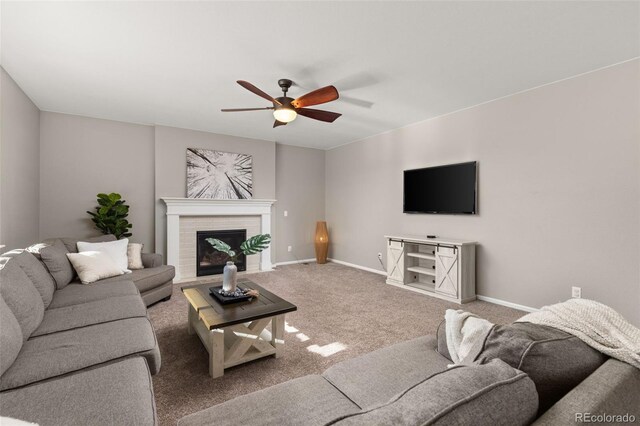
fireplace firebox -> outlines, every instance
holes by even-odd
[[[216,238],[226,243],[237,253],[239,253],[235,262],[238,271],[246,271],[246,256],[240,252],[240,246],[242,242],[246,240],[246,229],[241,229],[237,230],[222,230],[200,231],[196,232],[197,243],[196,264],[196,275],[199,276],[222,274],[225,263],[231,259],[227,254],[217,251],[205,240],[208,238]]]

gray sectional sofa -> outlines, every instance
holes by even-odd
[[[129,424],[150,425],[157,424],[151,376],[160,370],[160,353],[154,330],[147,316],[146,305],[170,297],[174,267],[161,265],[161,256],[144,255],[145,269],[111,279],[85,285],[78,282],[66,257],[67,251],[75,251],[73,239],[55,239],[21,250],[14,250],[0,255],[0,415],[47,425]],[[113,240],[112,235],[93,240]]]
[[[242,396],[185,417],[178,422],[179,426],[234,425],[433,425],[575,425],[577,413],[634,415],[636,421],[640,420],[640,370],[622,362],[604,357],[572,336],[553,328],[517,323],[509,326],[497,326],[481,346],[477,347],[466,365],[447,368],[452,362],[449,357],[442,325],[435,336],[427,336],[404,342],[334,365],[322,374],[302,377]]]
[[[640,370],[595,351],[575,337],[554,328],[522,323],[493,327],[489,335],[475,346],[463,364],[451,368],[443,322],[433,336],[426,336],[391,346],[332,366],[321,375],[308,375],[239,397],[185,417],[178,422],[179,426],[270,425],[461,425],[574,425],[578,415],[628,415],[640,421]],[[0,415],[50,425],[157,425],[151,376],[160,370],[160,355],[154,331],[146,315],[146,305],[170,296],[166,283],[173,281],[173,268],[162,266],[158,255],[145,256],[146,272],[123,276],[88,285],[78,284],[64,259],[75,243],[72,239],[57,239],[22,250],[15,250],[0,256]],[[608,423],[622,423],[617,417],[609,418]]]

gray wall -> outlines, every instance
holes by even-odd
[[[161,253],[166,253],[166,207],[160,198],[165,197],[186,197],[186,148],[204,148],[252,155],[254,198],[259,199],[276,199],[275,142],[237,137],[184,129],[160,126],[155,126],[155,178],[156,250]],[[272,218],[272,228],[275,224],[275,218]],[[275,236],[273,246],[277,244]]]
[[[130,206],[129,221],[133,224],[131,240],[143,243],[146,251],[152,251],[154,244],[154,138],[153,127],[42,111],[41,115],[40,194],[40,238],[67,236],[80,238],[99,234],[86,211],[96,207],[96,194],[100,192],[119,192]]]
[[[160,198],[165,196],[186,197],[186,148],[197,147],[253,154],[254,198],[276,199],[276,144],[271,142],[161,126],[148,126],[42,111],[39,123],[42,130],[40,137],[41,151],[40,206],[39,239],[58,236],[85,237],[98,234],[85,211],[95,206],[95,197],[98,192],[120,192],[131,206],[130,221],[134,224],[132,240],[142,242],[148,251],[156,251],[164,254],[166,249],[165,235],[166,231],[165,207]],[[304,182],[316,202],[298,208],[288,207],[294,219],[290,222],[276,223],[277,211],[275,207],[272,222],[274,238],[273,262],[277,261],[279,253],[286,253],[286,244],[301,248],[304,257],[314,257],[309,247],[308,234],[298,236],[298,232],[306,232],[308,225],[324,215],[324,151],[310,149],[286,147],[288,154],[280,162],[283,171],[279,174],[284,186],[280,193],[289,204],[294,201],[285,195],[291,191],[297,194],[296,182]],[[279,231],[288,236],[287,242],[278,240]],[[288,166],[289,159],[298,163]],[[31,240],[38,240],[37,231]]]
[[[0,67],[0,80],[1,104],[0,121],[1,125],[0,148],[0,244],[7,245],[6,249],[25,247],[38,241],[39,207],[39,181],[40,177],[39,158],[39,139],[40,135],[39,120],[40,111],[36,106],[17,85],[4,69]]]
[[[426,234],[479,240],[477,275],[479,294],[533,307],[569,299],[571,286],[581,286],[584,296],[610,305],[636,324],[640,325],[640,115],[640,61],[632,61],[383,134],[328,151],[326,157],[326,211],[332,237],[330,257],[379,270],[377,252],[385,253],[384,235],[389,233]],[[428,215],[406,215],[402,213],[402,170],[461,161],[479,160],[479,214],[474,216]]]
[[[276,257],[278,262],[294,261],[304,259],[315,258],[314,239],[315,225],[318,220],[324,220],[325,210],[325,151],[321,150],[276,144],[276,197],[278,201],[276,205],[276,226],[278,241],[276,248]],[[287,246],[292,246],[292,252],[287,252]],[[284,217],[284,210],[288,211],[288,216]]]

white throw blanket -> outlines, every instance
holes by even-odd
[[[477,341],[484,338],[494,325],[490,322],[481,318],[474,314],[460,310],[456,310],[448,309],[445,314],[447,346],[450,356],[455,365],[460,363],[469,353]]]
[[[577,337],[593,348],[605,354],[636,367],[640,369],[640,330],[629,323],[619,314],[614,310],[603,304],[588,299],[571,299],[565,302],[543,307],[540,311],[528,314],[521,318],[516,322],[526,322],[553,327],[564,331]]]

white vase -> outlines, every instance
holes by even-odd
[[[237,266],[231,261],[227,261],[223,269],[223,290],[227,292],[235,292],[237,285]]]

